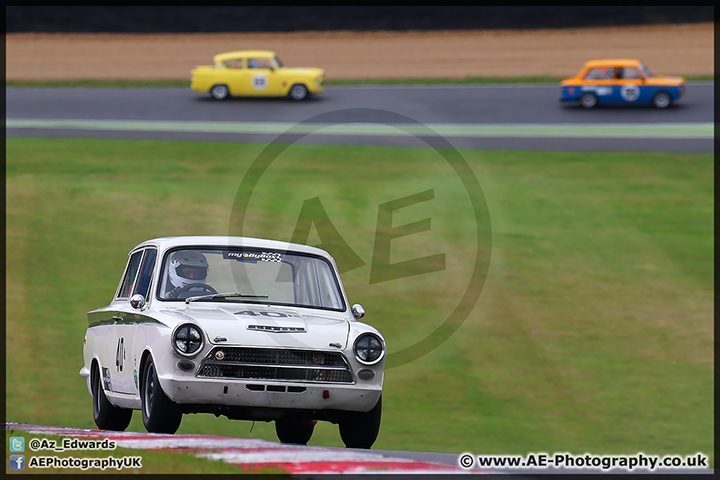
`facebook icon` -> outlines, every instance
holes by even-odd
[[[9,465],[11,470],[24,470],[25,462],[24,455],[11,455],[9,461],[10,459],[10,465]]]

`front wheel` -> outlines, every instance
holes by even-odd
[[[339,423],[339,429],[341,437],[347,448],[357,448],[370,449],[378,436],[381,418],[382,404],[382,396],[380,396],[376,405],[373,409],[365,413],[348,412]]]
[[[310,439],[313,433],[315,425],[318,422],[315,420],[275,420],[276,433],[281,443],[285,443],[306,445]]]
[[[306,98],[308,94],[307,87],[301,84],[296,84],[291,87],[289,92],[289,96],[293,99],[298,101]]]
[[[652,101],[653,105],[657,108],[665,108],[669,107],[672,103],[672,98],[668,92],[662,91],[658,91],[653,97]]]
[[[179,427],[182,417],[182,413],[177,405],[165,394],[160,385],[152,357],[148,358],[143,370],[141,387],[141,399],[143,423],[148,432],[153,433],[163,433],[174,434]]]
[[[94,363],[92,368],[91,383],[91,387],[93,399],[93,414],[95,423],[100,430],[124,431],[128,426],[132,417],[132,410],[118,407],[110,403],[105,394],[100,376],[98,365]]]

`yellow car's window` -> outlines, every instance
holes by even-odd
[[[272,68],[272,64],[269,58],[252,58],[248,60],[248,68],[264,68],[268,69]]]
[[[230,60],[227,60],[223,62],[227,69],[228,68],[238,69],[242,68],[242,59],[234,59]]]

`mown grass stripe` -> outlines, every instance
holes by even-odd
[[[7,119],[5,128],[70,129],[124,131],[156,131],[179,132],[231,133],[281,134],[290,131],[301,134],[314,132],[329,135],[361,135],[390,136],[410,134],[415,135],[433,135],[447,137],[545,137],[604,138],[654,138],[677,139],[709,139],[714,137],[714,123],[642,124],[526,124],[515,125],[505,124],[496,125],[474,124],[465,125],[453,124],[430,124],[426,126],[406,125],[389,125],[365,123],[331,124],[297,124],[289,122],[210,122],[154,121],[35,119]]]

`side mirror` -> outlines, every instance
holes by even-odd
[[[130,304],[134,309],[138,309],[142,310],[145,306],[146,305],[146,301],[144,296],[140,294],[134,294],[130,299]]]
[[[355,304],[351,307],[351,311],[353,316],[356,320],[361,318],[365,315],[365,311],[363,307],[359,304]]]

